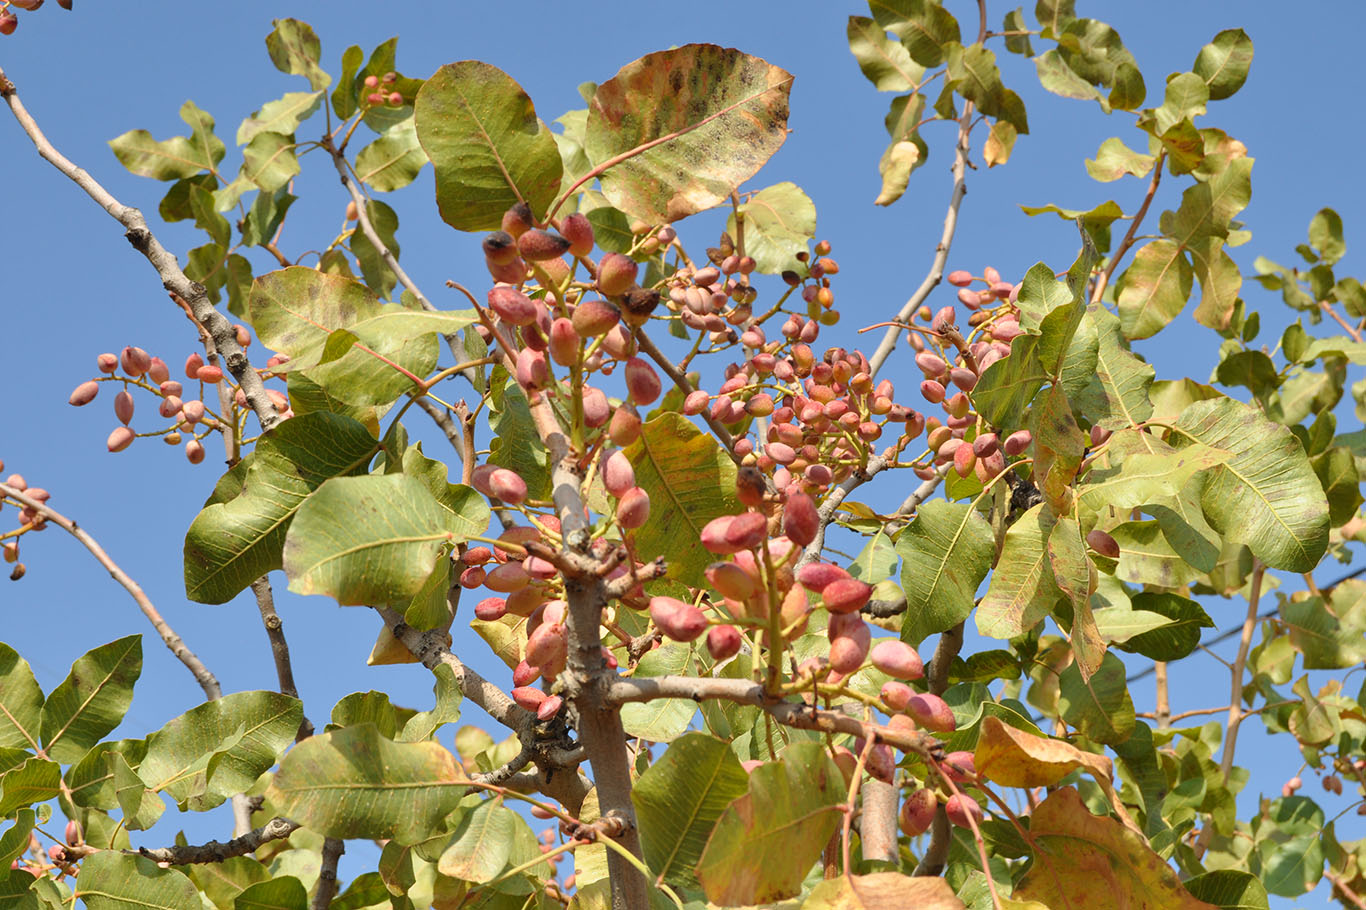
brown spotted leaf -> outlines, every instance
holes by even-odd
[[[1214,906],[1196,899],[1183,887],[1174,870],[1148,846],[1143,837],[1110,818],[1092,815],[1075,789],[1063,788],[1050,795],[1032,814],[1029,834],[1039,847],[1034,864],[1016,886],[1013,898],[1038,901],[1050,907],[1097,907],[1097,895],[1106,895],[1105,906],[1125,907],[1129,910],[1214,910]]]
[[[595,168],[610,165],[600,178],[604,195],[617,209],[652,223],[671,222],[720,204],[775,153],[786,138],[791,74],[759,58],[716,45],[694,44],[645,56],[623,67],[616,76],[599,86],[590,104],[584,148]]]
[[[966,907],[943,878],[926,876],[908,876],[895,872],[880,872],[867,875],[844,876],[824,881],[816,886],[802,906],[803,910],[900,910],[911,906],[920,910],[962,910]]]

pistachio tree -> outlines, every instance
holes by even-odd
[[[279,18],[265,40],[271,64],[299,83],[240,123],[232,156],[210,113],[186,101],[183,136],[131,129],[109,141],[116,161],[69,161],[23,102],[24,73],[0,71],[0,92],[24,141],[112,217],[167,291],[166,319],[185,321],[185,350],[97,352],[69,396],[98,439],[121,458],[140,458],[158,437],[196,465],[220,450],[228,462],[183,538],[185,598],[220,605],[251,589],[279,671],[273,687],[228,693],[116,559],[138,540],[99,541],[52,503],[37,464],[0,482],[10,521],[0,532],[12,580],[64,529],[121,585],[203,690],[205,702],[140,738],[110,739],[132,704],[145,639],[134,632],[77,657],[65,682],[44,693],[24,656],[0,644],[0,893],[7,905],[171,908],[890,907],[1263,907],[1329,880],[1343,906],[1366,906],[1366,842],[1345,836],[1364,804],[1366,718],[1352,676],[1366,657],[1366,580],[1314,576],[1365,540],[1359,472],[1366,430],[1339,432],[1338,419],[1366,408],[1366,290],[1342,271],[1344,224],[1330,208],[1314,217],[1293,269],[1264,258],[1244,277],[1228,250],[1244,243],[1254,152],[1217,126],[1218,104],[1246,82],[1253,41],[1237,28],[1215,34],[1184,70],[1156,85],[1111,27],[1055,0],[1025,10],[907,0],[848,17],[850,61],[890,100],[876,205],[895,205],[929,160],[946,162],[951,182],[944,220],[940,240],[905,282],[900,310],[857,317],[876,326],[866,351],[822,343],[841,316],[839,238],[817,237],[815,204],[794,182],[765,183],[760,171],[786,138],[794,73],[739,49],[692,43],[630,60],[568,112],[539,110],[511,73],[468,59],[419,78],[400,71],[395,43],[326,51],[308,23]],[[997,62],[1011,53],[1033,60],[1042,87],[1115,126],[1085,167],[1121,201],[1078,210],[1064,200],[1025,211],[1076,223],[1075,241],[1017,276],[953,261],[972,169],[1005,166],[1031,119]],[[405,707],[372,690],[326,705],[301,702],[273,586],[371,612],[378,636],[369,659],[431,674],[431,706]],[[403,190],[429,165],[451,242],[481,245],[487,269],[424,291],[400,262],[398,207],[432,204]],[[1225,635],[1238,639],[1227,687],[1207,694],[1208,709],[1171,713],[1167,668]],[[1142,346],[1182,317],[1221,338],[1214,377],[1157,376]],[[1300,753],[1325,795],[1249,778],[1235,747],[1250,718]],[[146,217],[99,182],[116,165],[161,184],[160,220],[193,223],[204,243],[170,251]],[[329,174],[346,227],[330,240],[287,230],[304,166]],[[173,805],[181,813],[232,805],[236,829],[209,843],[157,842],[145,834]],[[1259,339],[1261,291],[1274,290],[1295,317],[1280,338]],[[0,34],[16,30],[43,0],[0,2]],[[687,218],[717,208],[729,215],[721,236],[694,237]],[[375,869],[341,860],[354,840],[380,845]],[[489,649],[503,665],[487,678],[469,665],[472,648]],[[1210,613],[1221,599],[1245,618],[1220,631]],[[880,372],[894,358],[919,377],[898,387]],[[1152,211],[1160,184],[1181,187],[1173,209]],[[1147,674],[1156,679],[1154,700],[1129,685]]]

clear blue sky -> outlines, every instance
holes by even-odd
[[[147,128],[160,139],[183,130],[176,111],[187,98],[214,115],[229,146],[238,123],[264,103],[305,84],[272,68],[262,43],[274,16],[311,21],[323,41],[323,65],[335,73],[346,45],[372,46],[398,34],[400,69],[425,77],[443,63],[475,57],[500,66],[523,84],[546,121],[581,105],[577,84],[608,79],[620,65],[651,51],[698,40],[736,46],[794,72],[790,139],[749,188],[792,179],[809,192],[842,270],[836,287],[845,321],[821,340],[855,346],[854,328],[889,317],[920,280],[939,234],[948,193],[951,126],[930,125],[931,162],[914,175],[906,198],[889,209],[874,208],[888,94],[878,94],[859,72],[845,41],[845,17],[868,14],[860,4],[692,2],[683,5],[525,2],[514,5],[328,2],[208,4],[153,0],[119,5],[79,0],[73,15],[50,3],[0,42],[0,62],[53,142],[125,201],[154,214],[164,186],[124,172],[105,143],[128,129]],[[103,440],[114,424],[106,394],[84,411],[65,405],[71,387],[93,374],[94,355],[135,343],[177,365],[195,346],[194,333],[166,299],[152,270],[124,243],[117,225],[37,156],[8,116],[0,117],[0,337],[0,460],[54,493],[52,503],[100,538],[231,692],[276,685],[267,644],[249,596],[219,608],[187,603],[181,582],[182,536],[217,477],[216,454],[195,468],[177,451],[145,439],[120,456],[105,453]],[[1357,109],[1363,6],[1344,2],[1316,3],[1313,16],[1275,3],[1079,2],[1079,13],[1111,22],[1137,57],[1154,103],[1167,73],[1188,69],[1200,47],[1221,29],[1242,26],[1257,45],[1251,78],[1237,97],[1214,104],[1206,121],[1243,141],[1255,158],[1252,204],[1242,215],[1254,237],[1232,253],[1246,274],[1258,254],[1289,264],[1313,214],[1327,204],[1343,215],[1350,250],[1339,274],[1353,270],[1352,245],[1366,221],[1366,179],[1356,162],[1366,131]],[[1040,91],[1030,63],[1012,55],[1003,62],[1007,83],[1025,98],[1033,134],[1020,139],[1008,166],[973,172],[950,268],[994,266],[1011,279],[1041,259],[1062,270],[1076,253],[1075,228],[1052,216],[1028,219],[1017,205],[1049,203],[1084,209],[1111,198],[1133,212],[1144,190],[1133,178],[1104,186],[1089,181],[1082,164],[1109,135],[1131,136],[1129,115],[1104,116],[1095,105],[1058,98]],[[45,689],[54,687],[80,653],[132,631],[147,631],[145,671],[123,732],[142,736],[201,700],[200,690],[146,627],[134,605],[71,538],[51,530],[24,543],[28,577],[16,584],[0,581],[1,637],[28,658]],[[279,576],[275,587],[308,715],[321,727],[335,701],[352,690],[386,689],[398,703],[426,706],[431,678],[419,667],[368,668],[363,664],[379,624],[370,612],[288,595]],[[451,232],[436,216],[429,167],[414,185],[387,199],[400,211],[403,264],[436,300],[447,277],[485,282],[476,238]],[[346,200],[329,165],[306,157],[284,241],[292,251],[321,246],[333,236]],[[1163,378],[1209,375],[1219,339],[1186,316],[1139,348]],[[1240,815],[1251,812],[1258,790],[1272,796],[1300,762],[1289,736],[1265,741],[1253,723],[1237,754],[1254,772]],[[1227,689],[1227,674],[1213,660],[1199,655],[1173,671],[1173,709],[1212,705]],[[1273,344],[1286,320],[1278,298],[1245,285],[1249,307],[1262,309],[1263,340]],[[169,842],[177,826],[211,837],[225,832],[171,810],[146,842]],[[182,224],[155,228],[167,247],[182,254],[203,241]],[[704,216],[679,226],[696,247],[714,241],[718,221]],[[456,645],[462,655],[507,681],[468,632]],[[873,488],[883,508],[901,499],[912,480],[907,474]],[[1244,606],[1230,602],[1210,608],[1221,629],[1236,623]],[[1340,822],[1339,838],[1361,837],[1366,826],[1353,814]],[[953,0],[949,7],[966,21],[975,18],[969,3]],[[1135,685],[1135,701],[1151,703],[1151,682]],[[1340,418],[1341,432],[1360,426],[1348,409]],[[904,365],[892,362],[892,379],[910,380]],[[1302,904],[1317,907],[1327,895],[1322,887]],[[300,136],[317,135],[320,121],[309,121]],[[992,3],[993,27],[1008,8]],[[1346,802],[1324,798],[1330,816]],[[1158,204],[1176,205],[1167,187]],[[253,252],[258,274],[270,266]]]

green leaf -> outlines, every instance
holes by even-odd
[[[1099,666],[1105,652],[1105,645],[1090,609],[1090,587],[1093,568],[1087,554],[1080,527],[1074,518],[1064,517],[1059,519],[1049,533],[1047,545],[1049,561],[1056,585],[1068,601],[1071,609],[1070,638],[1077,665],[1084,678],[1089,679]]]
[[[266,796],[279,812],[312,830],[330,837],[375,839],[392,838],[403,844],[414,844],[441,832],[445,818],[456,808],[464,794],[466,779],[451,753],[435,742],[395,743],[381,736],[373,726],[362,725],[312,737],[294,747],[281,763]]]
[[[785,140],[791,74],[759,58],[716,45],[694,44],[647,55],[623,67],[614,77],[599,86],[589,106],[585,150],[595,167],[619,160],[600,177],[602,192],[617,209],[651,223],[671,222],[720,204],[744,181],[752,177]]]
[[[248,211],[242,231],[242,243],[248,246],[258,246],[270,241],[283,222],[289,209],[298,197],[291,194],[285,188],[272,193],[258,193],[251,207]],[[251,281],[247,282],[249,291]]]
[[[1151,170],[1156,160],[1154,155],[1140,153],[1129,149],[1118,137],[1111,137],[1102,143],[1094,160],[1088,159],[1085,163],[1088,174],[1095,180],[1102,182],[1108,182],[1118,179],[1126,174],[1138,177],[1146,176]]]
[[[411,183],[428,160],[425,152],[419,143],[414,118],[408,118],[388,129],[358,154],[355,165],[357,178],[372,189],[382,192],[389,192],[404,187]]]
[[[1112,653],[1107,653],[1096,672],[1088,679],[1084,679],[1079,666],[1074,663],[1063,670],[1059,678],[1061,712],[1064,720],[1094,741],[1108,745],[1122,743],[1132,732],[1136,722],[1133,704],[1126,687],[1125,680],[1127,671],[1123,663]]]
[[[549,455],[536,430],[525,393],[519,384],[500,365],[493,370],[490,382],[490,428],[494,436],[490,443],[489,462],[515,471],[527,484],[529,497],[533,499],[549,498],[550,486],[550,474]],[[652,502],[652,512],[659,504]]]
[[[532,102],[521,86],[499,68],[475,60],[444,65],[424,84],[414,103],[414,118],[420,143],[434,166],[438,206],[444,222],[461,231],[498,229],[504,212],[517,202],[526,202],[537,216],[544,215],[559,188],[562,172],[561,158],[549,128],[538,119]]]
[[[1120,320],[1102,306],[1096,306],[1088,312],[1096,327],[1098,342],[1094,382],[1077,398],[1082,410],[1094,423],[1112,431],[1137,426],[1153,416],[1149,394],[1155,375],[1153,367],[1132,355],[1122,333]]]
[[[9,645],[0,642],[0,748],[37,749],[39,744],[41,715],[44,696],[28,663]]]
[[[1110,105],[1106,98],[1089,82],[1076,73],[1068,64],[1062,53],[1056,49],[1050,49],[1034,58],[1037,78],[1044,89],[1058,96],[1080,100],[1095,100],[1107,114],[1110,110]]]
[[[35,813],[32,809],[20,808],[16,814],[15,822],[0,837],[0,868],[7,867],[27,851],[30,843],[30,835],[35,825]]]
[[[1130,440],[1136,451],[1120,458],[1114,450],[1107,454],[1108,466],[1094,467],[1085,476],[1086,482],[1078,487],[1077,492],[1081,505],[1103,515],[1108,508],[1121,512],[1154,503],[1164,504],[1175,499],[1183,487],[1197,474],[1226,463],[1231,453],[1201,445],[1194,445],[1175,450],[1139,431],[1120,431],[1125,434],[1120,441]],[[1154,450],[1149,454],[1141,448],[1145,444]]]
[[[1354,666],[1366,658],[1366,592],[1360,582],[1350,579],[1333,589],[1332,610],[1328,608],[1320,597],[1308,597],[1302,600],[1283,600],[1280,607],[1281,616],[1289,631],[1289,639],[1295,650],[1303,655],[1305,669],[1340,669]]]
[[[358,230],[352,233],[348,247],[359,264],[365,284],[377,295],[389,297],[397,283],[397,277],[363,231]],[[370,199],[366,204],[366,212],[383,246],[397,260],[400,254],[400,248],[396,238],[398,223],[397,213],[385,203],[376,199]]]
[[[1122,274],[1117,283],[1117,298],[1122,329],[1127,338],[1137,340],[1155,335],[1181,312],[1189,298],[1193,283],[1193,270],[1178,241],[1164,238],[1152,241],[1139,248],[1131,264]]]
[[[621,708],[622,723],[628,735],[655,742],[670,742],[680,736],[689,726],[697,710],[697,703],[687,698],[670,698],[626,704]],[[641,658],[633,675],[643,677],[689,675],[691,663],[691,648],[687,645],[675,642],[667,642],[650,651]]]
[[[248,302],[252,325],[264,344],[293,358],[286,371],[307,369],[309,376],[331,395],[351,404],[386,404],[415,387],[410,375],[425,376],[437,362],[437,331],[452,331],[469,324],[469,311],[429,314],[412,311],[400,304],[381,305],[371,290],[353,280],[302,267],[290,267],[257,277]],[[339,328],[350,330],[350,336],[332,336]]]
[[[372,724],[384,738],[393,739],[397,732],[397,714],[386,693],[372,690],[368,692],[356,692],[342,698],[333,708],[331,715],[331,722],[327,727],[325,733],[336,729],[355,726],[362,724]]]
[[[148,830],[159,820],[166,808],[164,800],[154,791],[148,788],[145,783],[127,762],[123,755],[116,753],[107,753],[108,767],[112,768],[112,783],[117,804],[122,813],[121,824],[130,830]]]
[[[671,411],[645,422],[640,438],[624,451],[635,469],[636,483],[650,495],[651,511],[647,523],[635,532],[635,546],[641,551],[663,556],[669,565],[669,576],[691,586],[703,584],[702,573],[713,557],[696,543],[702,528],[712,519],[741,511],[735,495],[735,465],[710,434],[701,433],[685,416]]]
[[[65,777],[74,804],[84,808],[94,808],[108,811],[119,806],[113,783],[113,772],[109,757],[109,753],[119,753],[130,767],[137,768],[146,752],[146,739],[125,739],[99,744],[93,747],[76,763],[69,768]]]
[[[141,635],[132,635],[93,649],[75,661],[68,676],[47,698],[42,709],[40,725],[45,752],[52,760],[67,764],[76,762],[103,737],[117,727],[132,701],[134,684],[140,675],[142,667]]]
[[[900,579],[907,601],[901,628],[902,640],[917,646],[929,635],[945,631],[967,618],[973,609],[976,592],[991,566],[995,553],[995,543],[991,528],[979,512],[968,504],[955,504],[942,500],[931,500],[920,505],[913,520],[897,538],[896,551],[903,561]]]
[[[323,91],[287,93],[279,99],[267,103],[250,117],[244,119],[237,132],[236,141],[238,145],[246,145],[261,133],[270,132],[291,136],[295,133],[300,123],[312,116],[322,104]]]
[[[187,100],[180,110],[180,116],[191,128],[191,136],[156,141],[147,130],[135,130],[124,133],[109,143],[119,161],[133,174],[160,180],[173,180],[192,177],[203,171],[211,171],[224,156],[226,147],[213,133],[214,119]]]
[[[291,591],[301,594],[323,594],[334,598],[342,605],[395,604],[404,608],[427,579],[444,544],[457,536],[447,528],[448,516],[421,481],[403,474],[380,476],[334,477],[324,482],[298,510],[284,541],[283,562]]]
[[[1268,567],[1297,572],[1310,572],[1322,557],[1328,542],[1329,520],[1328,506],[1320,483],[1297,440],[1286,428],[1263,418],[1255,408],[1227,399],[1191,403],[1176,420],[1175,431],[1187,439],[1232,452],[1230,461],[1211,470],[1200,501],[1211,526],[1231,540],[1245,543]]]
[[[709,901],[722,905],[760,904],[797,895],[806,876],[839,823],[839,807],[847,796],[843,776],[820,743],[795,743],[783,751],[781,760],[764,764],[751,772],[748,792],[734,801],[722,814],[709,839],[696,871]]]
[[[201,705],[171,720],[147,739],[147,753],[138,767],[138,775],[152,790],[163,791],[182,805],[201,812],[220,804],[231,795],[248,790],[293,742],[303,715],[300,700],[267,690],[235,693]]]
[[[1166,617],[1167,623],[1157,629],[1132,636],[1118,646],[1122,650],[1140,654],[1153,660],[1176,661],[1193,653],[1199,643],[1202,628],[1212,628],[1215,624],[1197,602],[1173,593],[1151,591],[1135,594],[1131,602],[1134,611]]]
[[[243,493],[226,501],[209,505],[196,517],[187,533],[184,548],[184,567],[186,596],[199,603],[226,603],[257,578],[283,566],[283,549],[289,525],[304,502],[329,478],[363,473],[380,445],[363,425],[346,416],[318,411],[284,421],[260,438],[245,474]]]
[[[1110,242],[1110,228],[1114,222],[1124,217],[1122,209],[1111,199],[1089,210],[1071,209],[1064,209],[1052,204],[1041,206],[1019,206],[1025,214],[1032,216],[1045,213],[1053,213],[1064,219],[1071,221],[1082,220],[1082,227],[1091,237],[1101,251],[1108,250]],[[1050,279],[1053,272],[1045,264]],[[1038,268],[1040,264],[1030,269]]]
[[[1334,527],[1339,527],[1355,516],[1363,501],[1358,470],[1355,457],[1350,450],[1342,447],[1334,447],[1313,458],[1311,462],[1323,488],[1329,507],[1329,522]]]
[[[704,733],[688,733],[671,744],[664,754],[637,779],[631,795],[636,810],[644,858],[651,871],[671,884],[689,888],[695,881],[693,870],[702,856],[708,838],[727,806],[748,791],[748,777],[728,743]]]
[[[1336,211],[1330,208],[1324,208],[1317,213],[1311,221],[1309,228],[1309,240],[1324,262],[1331,265],[1339,261],[1345,253],[1346,249],[1343,237],[1343,227],[1341,218]]]
[[[305,910],[308,904],[308,895],[303,883],[295,876],[282,876],[271,880],[255,883],[242,890],[234,900],[234,910]]]
[[[979,43],[965,46],[953,43],[946,46],[945,55],[949,78],[956,89],[964,98],[975,103],[983,114],[1009,122],[1021,135],[1029,132],[1027,118],[1023,102],[1017,94],[1003,85],[994,53]]]
[[[1038,356],[1039,335],[1023,334],[1010,341],[1011,355],[997,360],[984,370],[970,395],[973,404],[981,416],[991,425],[1007,431],[1019,428],[1026,418],[1028,406],[1047,378]]]
[[[935,0],[878,0],[869,4],[879,26],[896,34],[916,62],[924,66],[936,66],[943,62],[944,56],[943,44],[960,42],[961,35],[957,20]]]
[[[913,61],[905,46],[888,38],[885,30],[871,18],[850,15],[847,26],[847,36],[850,49],[858,62],[861,70],[878,91],[906,92],[917,88],[924,76],[924,68]]]
[[[6,818],[15,815],[17,809],[52,799],[58,795],[62,784],[60,767],[57,763],[34,757],[28,759],[20,766],[5,772],[0,778],[0,817]]]
[[[760,190],[739,206],[744,222],[745,251],[756,261],[758,271],[768,274],[803,268],[796,258],[797,253],[806,252],[816,232],[817,216],[814,204],[800,187],[790,182],[783,182]],[[731,214],[726,227],[732,236],[736,235],[735,215]]]
[[[262,132],[257,134],[243,150],[242,178],[266,192],[274,192],[288,184],[291,179],[299,174],[300,170],[293,137],[271,132]]]
[[[1246,80],[1253,57],[1253,42],[1242,29],[1229,29],[1220,32],[1210,43],[1202,47],[1192,67],[1193,72],[1207,84],[1210,100],[1218,100],[1231,96],[1239,90]]]
[[[432,671],[437,680],[434,684],[434,707],[429,711],[419,712],[407,720],[398,739],[405,742],[419,742],[431,738],[437,729],[447,723],[453,723],[459,719],[463,692],[459,683],[455,678],[453,670],[447,664],[441,664]]]
[[[163,869],[150,859],[102,849],[82,859],[74,891],[90,910],[204,910],[199,893],[189,878],[176,869]]]
[[[309,24],[290,18],[273,20],[274,29],[266,38],[267,49],[273,64],[282,72],[306,77],[314,90],[320,92],[330,84],[331,78],[319,65],[321,49],[319,40]]]
[[[1020,635],[1051,612],[1053,606],[1061,596],[1049,565],[1046,542],[1057,519],[1045,503],[1026,511],[1008,530],[986,594],[978,605],[976,620],[979,633],[990,638],[1007,639]]]
[[[359,93],[357,83],[357,73],[364,59],[363,49],[356,45],[351,45],[342,55],[342,74],[330,97],[334,112],[342,120],[348,119],[356,112]]]

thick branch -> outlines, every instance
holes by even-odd
[[[865,467],[854,471],[850,476],[829,491],[818,510],[819,522],[815,538],[808,544],[798,562],[799,566],[818,560],[823,549],[827,527],[833,519],[839,506],[850,493],[887,468],[890,460],[895,457],[894,452],[869,458]]]
[[[189,279],[180,267],[175,256],[163,247],[149,228],[141,212],[120,202],[87,172],[66,158],[51,144],[21,101],[14,86],[0,68],[0,94],[41,156],[74,182],[126,229],[125,235],[134,248],[148,259],[159,275],[165,288],[185,300],[196,320],[208,330],[229,371],[241,388],[264,430],[269,430],[281,419],[266,391],[261,377],[252,367],[244,349],[238,344],[234,327],[213,305],[202,285]]]
[[[943,229],[931,266],[923,281],[897,314],[894,321],[903,324],[909,323],[915,313],[942,279],[956,230],[960,205],[966,193],[965,177],[968,165],[970,132],[975,106],[970,102],[965,102],[963,113],[959,121],[954,162],[952,166],[953,184]],[[898,326],[891,326],[886,331],[870,361],[870,374],[875,377],[896,346],[898,334],[902,331]]]
[[[963,645],[964,622],[960,622],[941,634],[927,674],[930,692],[940,696],[948,687],[950,666]],[[943,805],[936,810],[930,833],[930,841],[913,874],[936,876],[941,874],[947,859],[952,833]]]
[[[176,846],[150,849],[145,847],[124,852],[139,855],[160,863],[176,865],[220,863],[229,858],[249,854],[269,842],[286,838],[299,827],[297,823],[277,816],[264,825],[225,843],[214,841],[201,845]]]
[[[77,538],[121,586],[125,588],[154,627],[168,648],[193,675],[209,700],[221,698],[221,689],[215,677],[166,622],[139,585],[118,566],[95,539],[75,522],[9,485],[0,482],[0,498],[8,498],[24,505]]]
[[[898,863],[897,822],[897,790],[890,784],[878,779],[869,777],[862,783],[862,811],[860,830],[862,854],[864,859],[887,863]]]
[[[345,851],[344,841],[337,838],[325,838],[322,849],[321,868],[313,897],[310,904],[311,910],[327,910],[338,890],[337,869],[340,858]]]

